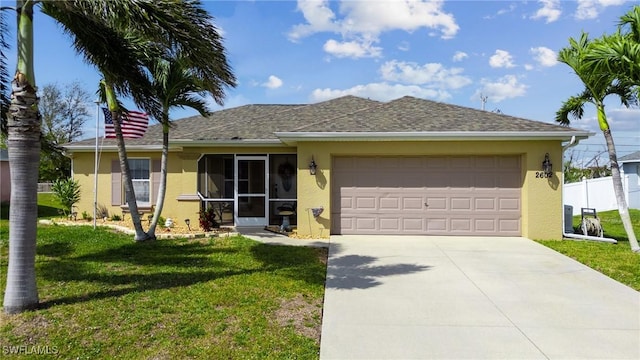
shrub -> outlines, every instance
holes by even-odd
[[[121,216],[116,214],[113,214],[111,217],[111,221],[121,221]]]
[[[107,208],[106,206],[102,204],[98,204],[98,205],[96,209],[96,217],[99,219],[109,218],[109,213]]]
[[[214,228],[218,228],[220,224],[215,220],[216,216],[215,211],[213,207],[209,207],[200,211],[199,216],[199,223],[201,228],[205,231],[210,231]]]
[[[93,217],[86,212],[88,211],[83,211],[82,214],[82,218],[83,220],[87,220],[89,221],[93,220]]]
[[[58,179],[53,182],[51,189],[55,196],[62,206],[65,217],[70,214],[72,210],[73,205],[80,200],[80,186],[78,182],[72,179],[68,178],[69,179]]]

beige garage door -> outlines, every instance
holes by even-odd
[[[394,234],[519,236],[521,232],[521,168],[519,156],[468,156],[464,157],[339,157],[333,158],[332,177],[332,234]]]

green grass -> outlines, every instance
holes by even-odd
[[[102,228],[95,230],[88,226],[69,227],[52,225],[38,227],[36,266],[41,307],[36,310],[16,315],[0,314],[0,349],[6,350],[8,346],[25,346],[29,349],[48,349],[57,358],[171,359],[176,358],[227,359],[271,358],[284,359],[315,359],[319,353],[319,335],[326,268],[326,249],[265,245],[242,237],[187,240],[180,239],[141,243],[134,243],[131,237]],[[7,241],[0,243],[0,296],[4,296],[7,261]],[[11,358],[29,358],[24,353]]]
[[[560,241],[538,241],[542,244],[568,256],[618,281],[640,291],[640,254],[633,253],[630,249],[628,239],[617,210],[613,211],[599,212],[598,215],[604,228],[604,236],[618,240],[618,244],[611,244],[598,242],[566,240]],[[636,236],[640,235],[640,210],[630,209],[632,223]],[[580,222],[580,216],[575,216],[573,220],[574,229],[578,227]]]
[[[43,218],[47,218],[56,217],[60,216],[60,211],[62,211],[62,208],[58,201],[55,197],[53,193],[38,193],[38,217]],[[9,217],[9,203],[0,203],[0,221],[7,221]]]

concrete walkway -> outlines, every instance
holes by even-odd
[[[530,240],[521,238],[418,237],[364,236],[332,236],[330,246],[321,343],[320,359],[640,359],[640,293],[568,258]]]

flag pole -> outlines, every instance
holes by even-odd
[[[95,102],[96,106],[96,125],[95,148],[95,154],[94,177],[94,193],[93,216],[93,229],[96,230],[97,205],[98,183],[98,168],[99,164],[98,163],[99,159],[98,155],[99,133],[99,126],[100,100],[96,98]]]

